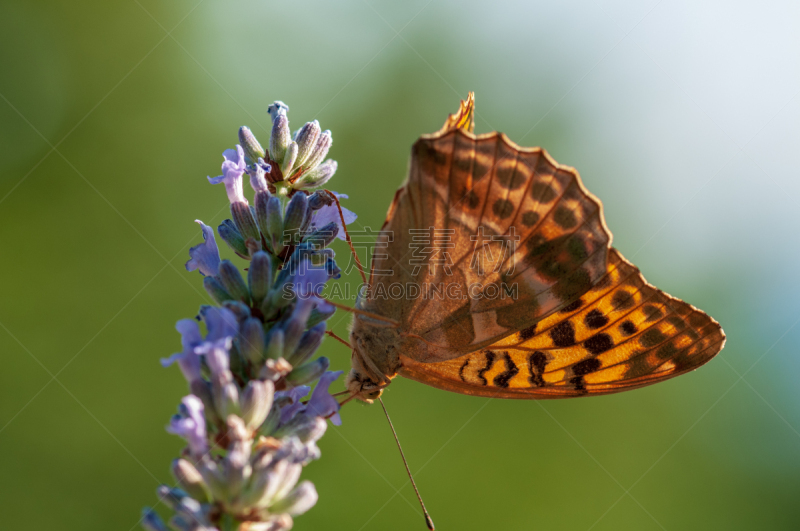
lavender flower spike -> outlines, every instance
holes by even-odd
[[[165,429],[185,439],[186,444],[171,468],[180,488],[163,485],[157,489],[159,500],[173,512],[167,523],[147,508],[141,524],[148,531],[273,531],[289,531],[295,518],[317,503],[317,491],[309,481],[299,481],[303,467],[322,455],[316,443],[328,429],[328,420],[340,426],[339,404],[328,388],[343,372],[328,372],[330,360],[322,355],[313,359],[324,338],[327,320],[336,308],[321,295],[328,280],[341,276],[330,245],[336,236],[344,240],[344,227],[355,220],[357,215],[336,205],[341,196],[321,189],[311,193],[299,188],[316,188],[333,175],[334,161],[323,162],[331,142],[330,131],[321,132],[317,122],[308,122],[292,141],[285,104],[277,100],[267,109],[274,123],[269,145],[262,147],[246,126],[239,129],[239,144],[223,153],[222,175],[208,180],[213,184],[225,184],[233,218],[223,221],[216,233],[242,258],[250,261],[246,281],[237,265],[221,258],[213,230],[199,220],[204,242],[193,246],[185,269],[203,274],[203,284],[217,305],[201,305],[198,318],[181,320],[175,325],[181,336],[181,351],[160,362],[165,366],[177,363],[189,384],[190,395],[184,397]],[[256,193],[253,210],[242,193],[245,173]],[[298,236],[286,244],[283,236],[287,231]]]
[[[195,220],[195,222],[201,225],[204,242],[190,248],[189,253],[191,258],[185,265],[187,271],[199,270],[202,275],[207,276],[216,276],[219,272],[220,259],[219,250],[215,240],[214,232],[212,228],[206,225],[200,220]]]
[[[225,160],[222,165],[223,175],[214,178],[208,177],[209,182],[212,184],[224,183],[230,203],[241,202],[247,202],[243,194],[242,175],[246,169],[246,164],[243,149],[237,144],[235,149],[228,149],[223,152],[223,156]]]
[[[180,413],[173,416],[167,428],[167,432],[178,435],[186,439],[192,456],[199,458],[205,455],[208,450],[208,446],[206,436],[206,422],[204,416],[204,407],[202,401],[194,395],[188,395],[183,398],[181,402]]]
[[[333,372],[325,372],[320,378],[318,383],[314,389],[307,404],[306,411],[308,413],[325,418],[329,418],[334,425],[338,426],[342,423],[339,414],[339,403],[328,391],[329,385],[341,375],[343,371],[335,371]]]

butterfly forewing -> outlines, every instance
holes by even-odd
[[[584,189],[575,170],[558,165],[541,149],[521,149],[499,133],[477,136],[458,129],[422,138],[414,145],[408,183],[398,192],[383,231],[386,249],[374,263],[369,296],[362,306],[398,320],[408,334],[421,337],[413,358],[423,361],[444,360],[488,345],[567,305],[604,275],[611,237],[604,224],[600,202]],[[417,285],[422,293],[394,301],[390,291],[398,286]]]
[[[514,398],[555,398],[610,393],[643,386],[673,377],[698,367],[713,357],[724,345],[725,337],[718,323],[701,311],[648,285],[638,270],[613,249],[609,252],[608,273],[588,291],[570,305],[540,321],[483,349],[448,361],[424,364],[401,356],[403,367],[399,374],[438,387],[468,394]]]

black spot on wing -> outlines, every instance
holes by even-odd
[[[520,339],[524,341],[529,339],[535,335],[537,325],[535,322],[534,324],[522,330],[520,330],[519,335]]]
[[[513,204],[509,201],[505,199],[498,199],[493,205],[493,212],[498,218],[503,219],[508,218],[514,212],[514,208]]]
[[[612,298],[612,303],[615,310],[622,310],[630,308],[634,305],[634,298],[632,294],[626,290],[620,289],[615,292]]]
[[[523,214],[522,218],[522,222],[524,226],[530,227],[536,224],[540,217],[538,213],[534,211],[528,211]]]
[[[574,227],[577,223],[576,217],[573,211],[568,208],[564,206],[559,206],[555,211],[553,215],[553,219],[561,228],[568,229]]]
[[[594,358],[590,358],[582,361],[578,363],[573,366],[573,374],[577,376],[582,376],[590,373],[595,372],[600,368],[601,364],[600,360]]]
[[[619,327],[619,329],[624,336],[629,336],[637,332],[637,328],[635,324],[629,320],[625,320]]]
[[[516,171],[516,168],[514,164],[500,164],[496,169],[496,174],[497,182],[503,187],[510,190],[514,190],[525,184],[525,176],[521,173]]]
[[[568,347],[575,344],[575,330],[573,324],[569,321],[563,321],[551,329],[549,333],[553,342],[556,347]]]
[[[584,317],[584,322],[588,328],[593,329],[603,328],[602,327],[608,324],[609,320],[601,311],[597,309],[593,309]]]
[[[658,320],[662,318],[664,314],[662,310],[658,307],[654,305],[650,304],[645,304],[642,310],[645,315],[646,321],[651,322]]]
[[[511,379],[519,373],[519,368],[514,363],[507,352],[503,352],[503,358],[506,370],[493,378],[493,385],[497,387],[507,388]]]
[[[592,353],[592,354],[597,355],[610,350],[614,345],[613,340],[610,335],[603,333],[598,333],[586,339],[583,343],[584,347]]]
[[[666,336],[657,328],[651,328],[642,334],[639,340],[640,344],[645,348],[649,348],[653,347],[666,340]]]
[[[542,203],[548,203],[557,197],[557,193],[551,185],[546,183],[538,182],[532,185],[531,190],[531,197],[535,200],[539,201]]]

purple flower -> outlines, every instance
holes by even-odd
[[[183,348],[182,352],[174,354],[168,358],[161,358],[161,365],[168,368],[172,363],[177,362],[184,376],[188,382],[196,381],[201,379],[201,373],[200,360],[195,352],[195,348],[203,342],[197,322],[192,319],[183,319],[176,324],[176,328],[182,336],[182,344]]]
[[[242,175],[245,171],[246,165],[243,149],[237,144],[235,149],[228,149],[223,152],[223,156],[225,160],[222,165],[223,175],[214,178],[208,177],[209,182],[212,184],[224,183],[230,203],[239,202],[247,202],[243,195]]]
[[[326,372],[320,378],[306,406],[306,413],[309,414],[326,418],[330,417],[331,422],[337,426],[341,425],[341,419],[339,415],[339,403],[328,391],[330,384],[338,378],[342,373],[342,371],[336,371],[334,372]]]
[[[195,348],[195,353],[204,355],[207,363],[211,371],[212,375],[219,376],[225,376],[229,373],[230,365],[229,353],[233,339],[230,337],[226,337],[212,342],[207,341]]]
[[[311,389],[311,387],[302,385],[291,389],[287,391],[280,391],[275,393],[275,400],[285,397],[289,397],[293,402],[280,409],[280,421],[283,425],[288,422],[299,412],[303,410],[305,406],[300,400],[308,394]]]
[[[204,414],[204,407],[202,401],[197,397],[193,395],[188,395],[183,398],[179,414],[174,415],[166,429],[170,433],[181,436],[186,439],[189,446],[190,452],[194,457],[199,458],[205,455],[208,450],[206,435],[206,424]]]
[[[337,238],[341,240],[345,240],[344,230],[338,208],[335,202],[324,206],[312,213],[310,229],[312,231],[318,228],[321,228],[332,222],[335,223],[338,228]],[[343,207],[342,208],[342,214],[345,224],[349,225],[357,219],[357,215],[353,212]],[[332,192],[339,199],[347,199],[348,195]]]
[[[265,162],[263,158],[259,157],[256,163],[247,166],[246,170],[250,177],[250,183],[255,192],[268,192],[268,187],[265,174],[271,171],[271,166]]]
[[[294,291],[298,299],[298,307],[300,306],[299,302],[308,300],[313,301],[320,312],[332,312],[334,307],[320,296],[324,288],[325,284],[330,277],[328,270],[324,267],[314,266],[307,260],[305,260],[296,266],[298,270],[293,274],[290,280]],[[300,311],[296,307],[295,312]],[[309,308],[309,312],[314,308]]]
[[[193,271],[199,269],[200,273],[205,276],[215,276],[219,274],[220,257],[218,247],[216,243],[213,229],[199,220],[194,221],[201,225],[204,242],[190,248],[189,252],[191,259],[185,263],[186,271]]]
[[[206,324],[207,332],[206,341],[211,342],[226,338],[233,338],[238,334],[239,328],[239,324],[234,313],[226,308],[210,307],[204,307],[201,311],[201,315]]]
[[[228,369],[229,363],[229,357],[228,353],[233,339],[238,333],[239,325],[235,316],[229,309],[212,307],[205,307],[201,311],[208,332],[204,341],[201,335],[197,322],[192,319],[185,319],[178,322],[176,328],[182,336],[182,352],[174,354],[168,358],[161,358],[161,365],[165,367],[177,362],[182,372],[189,383],[201,379],[201,368],[199,355],[205,355],[207,363],[215,374],[220,374]]]

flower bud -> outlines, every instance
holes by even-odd
[[[283,357],[287,359],[293,354],[299,343],[303,333],[306,329],[307,321],[311,311],[315,304],[313,300],[309,298],[299,298],[296,303],[291,315],[284,323],[282,327],[284,334],[284,350]]]
[[[288,178],[295,166],[296,159],[298,154],[298,146],[296,142],[293,141],[288,144],[284,157],[284,158],[281,164],[281,171],[285,178]]]
[[[290,464],[286,459],[280,459],[271,463],[267,468],[254,470],[250,486],[244,494],[244,498],[248,501],[251,506],[263,508],[267,507],[272,501],[276,493],[281,486],[289,468]]]
[[[294,188],[301,189],[321,187],[329,181],[333,176],[337,168],[337,162],[333,160],[328,160],[303,174],[293,185]]]
[[[296,444],[296,450],[292,456],[294,461],[289,467],[278,490],[275,494],[273,501],[273,504],[279,503],[279,501],[287,496],[299,479],[302,472],[302,465],[297,462],[297,454],[302,451],[302,445]],[[295,439],[293,439],[295,443],[300,442]],[[284,511],[275,511],[279,513]]]
[[[250,300],[249,291],[237,267],[228,260],[222,260],[220,264],[219,279],[226,290],[235,300],[239,300],[249,304]]]
[[[283,221],[281,203],[279,197],[271,196],[266,204],[265,219],[265,223],[267,231],[264,235],[265,239],[272,248],[273,254],[279,255],[283,247]]]
[[[242,417],[248,429],[253,430],[258,428],[265,420],[271,409],[273,400],[274,388],[273,381],[251,380],[247,385],[243,391],[241,401]]]
[[[208,501],[208,494],[202,476],[194,465],[185,459],[179,458],[172,461],[171,472],[182,489],[186,491],[188,495],[197,500],[203,502]]]
[[[308,216],[308,201],[305,193],[299,192],[293,195],[287,206],[284,220],[283,231],[285,235],[290,235],[299,231],[303,223]],[[297,241],[291,241],[292,245],[300,242],[299,238]]]
[[[259,158],[263,158],[265,154],[264,150],[251,131],[246,125],[239,128],[239,144],[242,146],[246,156],[250,159],[250,163],[256,162]]]
[[[296,427],[295,434],[301,441],[305,443],[318,441],[325,433],[328,425],[326,420],[317,416],[309,417],[305,415],[301,415],[305,420]]]
[[[291,136],[289,128],[289,122],[285,112],[273,114],[273,124],[269,147],[269,156],[272,161],[279,164],[283,162],[286,152],[291,140]]]
[[[324,337],[326,326],[324,322],[303,333],[303,334],[294,352],[286,357],[287,361],[294,366],[299,366],[306,362],[314,353],[319,347]]]
[[[231,415],[236,415],[240,412],[239,403],[238,388],[233,381],[228,371],[229,378],[221,379],[216,379],[212,384],[212,395],[214,402],[215,409],[221,418],[226,418]]]
[[[259,319],[251,317],[244,321],[241,327],[241,337],[239,343],[239,351],[243,358],[258,368],[264,359],[265,339],[262,322]]]
[[[266,352],[266,357],[269,359],[277,359],[283,357],[284,347],[284,334],[282,329],[276,327],[271,330],[268,338]]]
[[[168,529],[163,521],[155,511],[149,507],[145,507],[142,512],[141,526],[147,531],[168,531]]]
[[[257,226],[251,209],[247,203],[236,202],[231,204],[231,212],[234,223],[242,237],[245,241],[251,238],[260,242],[261,236]]]
[[[253,254],[248,273],[248,284],[254,306],[259,307],[267,294],[272,284],[273,271],[272,270],[272,261],[269,254],[262,251]]]
[[[326,130],[319,135],[317,142],[304,164],[307,171],[313,169],[324,160],[332,144],[332,138],[330,130]]]
[[[269,436],[273,435],[280,423],[281,409],[281,400],[275,400],[274,398],[272,406],[265,420],[259,428],[259,433]]]
[[[219,501],[226,501],[228,498],[228,493],[227,486],[221,474],[220,468],[216,462],[206,456],[202,458],[198,464],[197,468],[209,490],[213,499]]]
[[[232,220],[227,219],[219,225],[217,230],[220,236],[232,250],[245,259],[249,256],[247,247],[244,239]]]
[[[303,443],[314,442],[320,439],[324,434],[327,428],[327,424],[326,420],[318,416],[301,413],[295,415],[289,422],[283,425],[274,433],[274,437],[279,438],[292,435],[298,437]]]
[[[219,304],[221,304],[228,300],[233,300],[233,298],[215,277],[207,276],[203,278],[203,286],[212,298]]]
[[[240,301],[236,300],[230,300],[224,302],[221,306],[226,309],[233,313],[237,321],[243,321],[247,319],[251,316],[250,307]]]
[[[298,145],[298,152],[297,159],[295,163],[296,167],[301,167],[308,158],[312,151],[316,146],[321,130],[318,121],[314,119],[314,121],[306,123],[297,133],[295,140]]]
[[[314,486],[310,481],[303,481],[286,496],[270,507],[270,511],[274,513],[287,513],[293,516],[299,515],[304,513],[316,504],[318,499],[318,495]]]
[[[290,385],[295,386],[306,384],[320,377],[327,369],[330,363],[327,357],[321,357],[311,362],[306,364],[293,370],[286,376],[286,380]]]
[[[204,406],[204,414],[209,423],[213,425],[220,424],[221,420],[215,409],[211,389],[211,384],[204,380],[196,380],[191,382],[189,387],[192,394],[199,398],[202,402]]]
[[[334,201],[332,197],[326,192],[321,190],[317,190],[308,197],[309,203],[309,207],[314,211],[321,209],[324,206],[328,206],[332,205]]]
[[[230,415],[227,419],[227,434],[230,441],[225,457],[222,461],[223,475],[226,481],[229,499],[237,499],[242,489],[245,481],[249,476],[251,471],[249,462],[251,445],[248,432],[242,419],[234,415]]]

